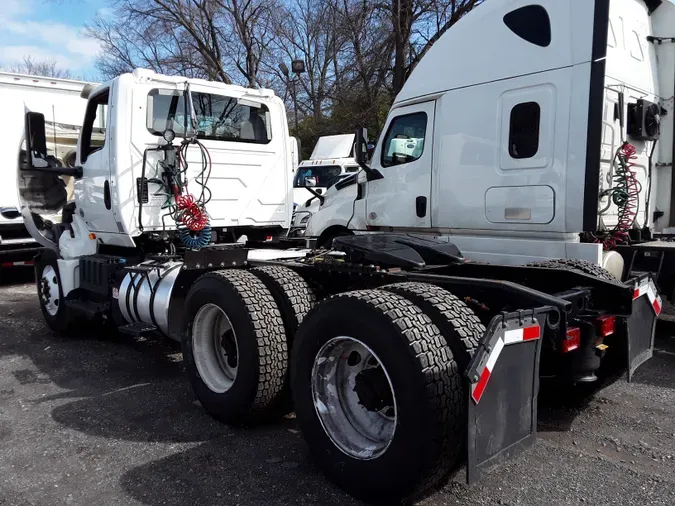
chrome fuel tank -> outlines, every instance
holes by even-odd
[[[128,323],[140,322],[156,326],[165,335],[169,335],[169,309],[171,301],[173,288],[182,266],[182,262],[170,262],[159,264],[153,261],[148,261],[131,268],[129,273],[124,277],[119,289],[118,304],[122,315]]]

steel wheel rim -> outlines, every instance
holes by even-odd
[[[42,272],[42,276],[40,280],[40,297],[42,305],[50,316],[55,316],[58,312],[60,301],[59,279],[55,270],[51,265],[47,265]]]
[[[194,318],[192,329],[192,347],[195,364],[202,380],[210,390],[216,393],[225,393],[231,388],[236,379],[238,367],[239,353],[236,335],[229,318],[221,308],[214,304],[209,303],[201,307]]]
[[[312,394],[315,410],[324,430],[335,446],[348,456],[361,460],[369,460],[377,458],[386,452],[394,437],[398,418],[396,399],[390,377],[378,356],[366,345],[357,339],[346,336],[339,336],[331,339],[323,345],[315,357],[311,379]],[[379,410],[379,404],[386,404]]]

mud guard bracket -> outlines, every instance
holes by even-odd
[[[652,279],[645,275],[635,281],[633,308],[631,316],[627,318],[627,342],[628,382],[632,381],[633,375],[638,367],[653,356],[655,329],[658,316],[662,308],[662,302]]]
[[[549,306],[537,309],[499,315],[492,319],[475,355],[467,368],[468,425],[467,438],[467,482],[471,484],[479,480],[482,473],[491,466],[532,446],[536,440],[537,424],[537,397],[539,386],[539,363],[544,327],[548,312],[557,311]]]

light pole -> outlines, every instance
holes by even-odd
[[[294,119],[296,135],[299,127],[298,116],[297,97],[296,80],[299,79],[299,74],[304,73],[305,71],[305,64],[303,60],[294,60],[291,62],[292,68],[291,66],[292,71],[295,76],[291,79],[288,67],[283,62],[279,64],[279,68],[285,77],[286,77],[287,83],[292,83],[291,91],[294,105]]]

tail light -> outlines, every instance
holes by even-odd
[[[562,352],[567,353],[573,351],[579,348],[581,343],[581,329],[577,327],[571,327],[567,329],[565,341],[563,339],[562,346]]]
[[[613,334],[615,332],[616,316],[602,316],[596,319],[596,326],[599,337],[606,337]]]

